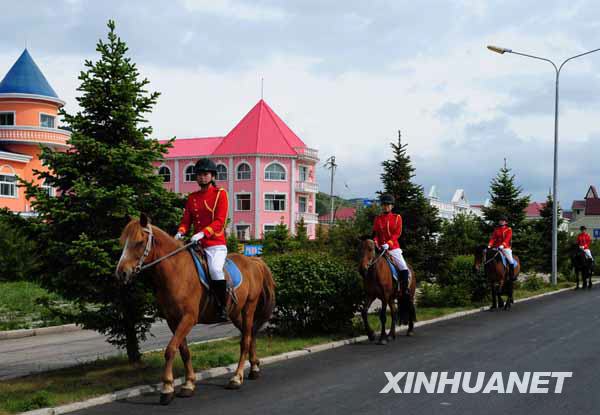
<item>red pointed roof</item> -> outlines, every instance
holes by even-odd
[[[205,138],[196,138],[176,139],[173,143],[173,147],[169,149],[166,157],[171,158],[204,156],[212,154],[215,148],[223,141],[223,137],[207,137]],[[169,140],[159,140],[160,144],[165,144]]]
[[[246,154],[265,154],[294,155],[298,154],[295,147],[307,147],[302,141],[277,115],[266,103],[262,98],[227,135],[212,154],[217,155]]]

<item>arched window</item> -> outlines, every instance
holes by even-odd
[[[161,166],[159,169],[158,174],[163,177],[163,181],[166,182],[170,182],[171,180],[171,173],[170,169],[166,166]]]
[[[226,166],[222,164],[218,164],[217,167],[217,169],[216,180],[225,181],[227,180],[227,168]]]
[[[251,168],[249,164],[245,163],[241,163],[237,168],[237,180],[250,180],[251,178]]]
[[[285,169],[281,164],[277,163],[271,163],[266,167],[265,172],[265,180],[279,180],[281,181],[286,179],[286,173]]]
[[[194,165],[190,165],[186,167],[185,172],[185,177],[184,181],[187,182],[191,182],[195,181],[196,177],[196,176],[194,172]]]

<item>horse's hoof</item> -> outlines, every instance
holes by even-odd
[[[376,343],[379,345],[387,345],[388,342],[387,339],[381,339]]]
[[[194,391],[193,389],[185,388],[181,388],[177,394],[177,397],[184,398],[188,398],[193,396],[194,395]]]
[[[253,371],[251,370],[248,376],[248,379],[251,380],[255,380],[259,379],[261,375],[260,372],[261,371]]]
[[[175,396],[175,393],[171,392],[172,393],[161,393],[160,396],[160,404],[163,405],[168,405],[171,403]]]
[[[368,334],[368,338],[370,342],[371,340],[371,342],[375,340],[375,335],[373,334]]]
[[[490,306],[488,309],[488,311],[496,311],[497,309],[497,307],[495,306]]]
[[[231,390],[236,390],[240,389],[242,385],[239,381],[235,380],[230,380],[226,386],[226,389]]]

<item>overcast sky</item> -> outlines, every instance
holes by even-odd
[[[67,111],[75,111],[77,77],[85,58],[96,59],[95,43],[106,36],[106,20],[115,18],[119,35],[129,44],[131,57],[161,96],[150,119],[157,138],[225,135],[260,98],[260,77],[264,77],[264,99],[310,147],[318,148],[322,161],[335,154],[339,165],[336,186],[342,197],[372,196],[380,187],[381,161],[391,156],[389,141],[395,141],[400,128],[417,171],[415,180],[427,190],[435,183],[443,199],[449,199],[456,188],[464,188],[472,203],[486,199],[490,180],[507,159],[518,181],[534,200],[544,200],[552,184],[553,109],[554,73],[549,63],[507,54],[490,53],[484,46],[494,44],[560,61],[572,55],[600,47],[600,3],[596,1],[459,0],[413,1],[292,0],[284,1],[204,0],[159,1],[18,1],[11,1],[10,13],[0,14],[0,73],[5,74],[26,45],[60,97],[67,101]],[[559,172],[559,193],[561,204],[569,209],[573,199],[583,197],[589,184],[598,184],[600,149],[596,144],[600,138],[600,52],[566,64],[561,77]],[[329,191],[327,171],[320,167],[318,177],[322,190]]]

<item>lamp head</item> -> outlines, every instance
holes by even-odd
[[[501,54],[503,54],[507,52],[509,53],[513,51],[511,49],[499,47],[491,45],[488,45],[487,48],[492,51]]]

